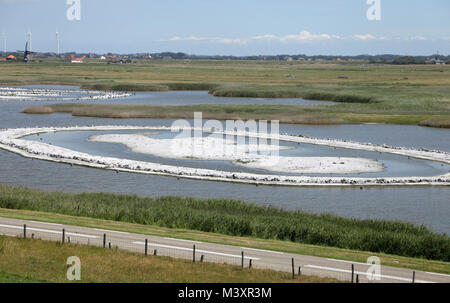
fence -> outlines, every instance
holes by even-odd
[[[158,237],[116,232],[118,236],[110,235],[111,231],[96,235],[79,233],[62,228],[58,230],[52,230],[37,228],[30,228],[24,223],[23,227],[17,226],[8,226],[12,231],[3,235],[25,238],[52,241],[101,247],[105,249],[125,250],[146,255],[163,256],[191,260],[195,262],[208,262],[233,265],[248,268],[270,269],[289,273],[293,280],[302,275],[311,276],[329,277],[353,283],[372,282],[367,277],[365,271],[358,270],[354,264],[349,263],[347,269],[326,268],[305,263],[300,258],[281,253],[279,257],[271,258],[269,262],[258,256],[258,249],[249,250],[245,248],[239,251],[237,247],[222,246],[220,252],[218,248],[214,249],[203,247],[216,244],[204,244],[200,242],[176,239],[172,241],[184,241],[183,246],[178,242],[170,245],[170,238],[164,238],[164,242]],[[412,271],[411,283],[415,282],[416,273]],[[227,247],[228,251],[223,251],[223,247]]]

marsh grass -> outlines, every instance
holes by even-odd
[[[150,84],[128,83],[117,83],[111,82],[113,83],[100,83],[88,84],[84,84],[80,87],[87,89],[104,90],[127,91],[168,91],[169,89],[166,85]]]
[[[54,113],[53,109],[51,107],[47,106],[40,106],[38,107],[29,107],[23,110],[25,111],[22,112],[29,114],[50,114]]]
[[[422,121],[418,124],[421,126],[433,127],[438,128],[450,128],[450,119],[440,118],[442,119],[437,118],[439,119],[430,119],[423,121]]]
[[[195,112],[202,112],[203,118],[207,119],[236,120],[278,120],[282,123],[317,124],[340,124],[345,122],[338,114],[316,113],[310,113],[308,107],[285,105],[204,105],[182,106],[140,105],[120,105],[98,104],[54,104],[44,107],[50,107],[53,112],[64,113],[70,113],[74,116],[82,116],[104,118],[193,118]],[[35,107],[27,107],[23,109],[22,113],[38,113],[47,110],[39,106]]]
[[[365,96],[353,95],[343,95],[328,93],[321,93],[315,92],[317,93],[307,93],[303,95],[302,94],[302,98],[310,100],[325,100],[337,102],[350,103],[365,103],[374,102],[374,98]]]
[[[335,108],[331,110],[331,106],[322,106],[322,110],[315,106],[277,105],[236,105],[232,104],[212,105],[171,106],[151,105],[133,105],[89,104],[68,104],[47,105],[56,113],[67,113],[77,116],[104,118],[159,118],[176,119],[180,118],[189,119],[194,118],[194,112],[202,112],[204,119],[235,120],[277,120],[281,123],[321,125],[369,123],[410,124],[416,125],[425,120],[439,120],[441,128],[450,124],[450,116],[439,114],[416,114],[412,113],[384,114],[377,110],[367,114],[355,113],[347,113],[344,109],[339,110]],[[39,107],[27,107],[23,109],[22,113],[38,113],[43,109]]]
[[[295,87],[263,87],[244,85],[233,86],[219,86],[216,88],[209,90],[209,93],[217,97],[239,97],[262,98],[302,98],[307,100],[330,101],[345,103],[366,103],[375,102],[375,98],[371,97],[348,93],[348,92],[344,94],[331,92],[318,92],[311,91],[312,88],[299,85]]]
[[[329,214],[316,215],[298,211],[290,211],[233,200],[215,199],[201,199],[174,197],[144,198],[133,195],[122,195],[102,193],[92,193],[72,194],[57,192],[47,192],[18,187],[0,186],[0,208],[13,209],[22,209],[134,223],[172,228],[188,229],[234,236],[245,236],[266,239],[272,239],[364,251],[377,252],[402,256],[423,258],[434,260],[450,261],[450,238],[444,234],[436,234],[425,227],[402,222],[379,220],[363,220],[344,218]]]
[[[182,82],[178,82],[176,83],[166,83],[167,86],[169,90],[188,91],[192,90],[195,91],[208,91],[216,87],[218,85],[211,83],[198,83]]]
[[[48,62],[25,64],[18,63],[0,64],[0,84],[59,84],[78,85],[87,88],[134,91],[201,90],[207,90],[215,96],[270,98],[300,98],[340,102],[331,106],[315,106],[304,110],[304,114],[329,115],[331,119],[340,118],[346,123],[358,123],[375,122],[367,115],[376,115],[376,123],[408,123],[417,125],[420,121],[440,119],[440,123],[424,123],[422,125],[446,127],[450,122],[450,76],[450,66],[416,65],[396,66],[392,65],[342,64],[313,64],[254,61],[209,61],[195,60],[187,62],[178,60],[168,61],[151,60],[122,66],[103,64],[93,62],[81,65]],[[187,118],[191,116],[193,112],[176,113],[171,112],[168,117]],[[287,123],[306,120],[294,117],[285,119]],[[119,117],[134,117],[128,113],[115,114]],[[255,112],[251,119],[266,119],[267,115],[260,118]],[[350,115],[354,115],[351,121],[344,119]],[[223,114],[214,118],[229,117]],[[168,112],[175,110],[167,108]],[[300,109],[294,109],[298,114]],[[244,112],[240,117],[246,117]]]

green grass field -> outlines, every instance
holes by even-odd
[[[0,186],[0,208],[11,209],[28,210],[132,223],[170,228],[192,230],[232,236],[279,240],[298,243],[404,256],[446,261],[450,261],[450,238],[444,234],[437,234],[422,226],[417,226],[408,223],[379,220],[367,220],[349,219],[328,214],[318,215],[295,211],[287,211],[271,207],[260,206],[235,200],[201,199],[175,197],[143,198],[133,195],[124,195],[101,193],[91,193],[73,194],[58,192],[47,192],[18,187]]]
[[[30,64],[16,63],[0,64],[0,85],[40,84],[64,84],[79,85],[86,88],[151,91],[180,90],[207,90],[215,96],[248,97],[272,98],[277,97],[300,97],[317,100],[332,100],[340,102],[338,105],[306,107],[297,106],[278,110],[279,117],[292,110],[299,116],[285,121],[291,123],[337,123],[364,123],[368,122],[404,124],[418,124],[434,127],[448,127],[450,123],[450,66],[408,65],[404,66],[363,64],[319,64],[253,61],[174,61],[149,61],[145,63],[120,65],[95,63],[76,65],[61,63],[34,63]],[[226,107],[220,108],[203,107],[209,118],[224,118],[223,112],[234,111],[232,117],[262,119],[258,111],[272,111],[271,107]],[[175,118],[189,118],[196,107],[170,110]],[[121,114],[116,110],[114,116],[127,117],[131,115],[128,110]],[[159,117],[150,114],[154,109],[148,107],[146,117]],[[308,120],[308,116],[314,117]]]
[[[39,240],[29,240],[0,236],[0,283],[60,283],[69,282],[66,277],[67,267],[66,262],[68,257],[73,256],[79,257],[81,262],[81,282],[86,283],[193,283],[253,283],[325,283],[338,282],[333,279],[302,275],[293,280],[288,273],[266,270],[242,268],[230,265],[195,262],[165,257],[146,256],[139,254],[119,250],[80,245],[64,244]]]

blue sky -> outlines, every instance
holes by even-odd
[[[347,55],[392,53],[406,55],[426,55],[434,53],[438,50],[443,54],[450,54],[450,0],[381,0],[381,21],[368,21],[366,13],[370,6],[363,0],[221,0],[81,0],[81,17],[79,21],[68,21],[66,14],[68,7],[67,0],[0,0],[0,29],[6,33],[8,50],[23,49],[28,31],[32,31],[32,51],[56,51],[56,28],[60,33],[61,52],[71,51],[90,52],[121,52],[119,53],[178,51],[194,54],[224,55],[317,54]]]

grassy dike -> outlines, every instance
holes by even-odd
[[[0,186],[0,209],[45,212],[44,218],[50,218],[55,214],[67,215],[72,217],[89,218],[135,224],[161,228],[187,230],[210,234],[261,240],[273,240],[285,243],[291,243],[369,252],[442,261],[448,262],[450,258],[450,238],[444,234],[437,234],[424,227],[406,223],[377,220],[365,220],[349,219],[331,215],[318,215],[295,211],[288,211],[231,200],[198,199],[177,197],[143,198],[133,195],[122,195],[102,193],[91,193],[73,194],[57,192],[47,192],[18,187]],[[300,249],[297,253],[303,253]]]
[[[212,243],[233,245],[239,247],[243,246],[253,248],[270,250],[329,258],[365,263],[368,257],[375,256],[379,257],[383,265],[440,273],[450,274],[450,263],[442,261],[435,261],[416,258],[412,258],[386,254],[360,251],[297,243],[286,241],[262,239],[251,237],[244,237],[230,236],[213,233],[208,233],[199,231],[182,229],[168,228],[151,225],[146,225],[115,221],[73,216],[51,213],[22,210],[6,209],[0,208],[0,217],[4,217],[52,223],[56,223],[127,232],[149,235],[199,241]]]
[[[53,242],[38,240],[23,239],[0,236],[0,283],[60,283],[69,282],[66,277],[67,266],[66,262],[68,257],[73,256],[79,257],[81,262],[81,282],[86,283],[178,283],[312,283],[329,283],[338,281],[328,278],[321,278],[313,276],[302,276],[292,281],[289,274],[270,270],[250,269],[243,269],[237,266],[209,263],[202,263],[166,257],[146,256],[121,250],[112,250],[82,245],[64,244]]]

